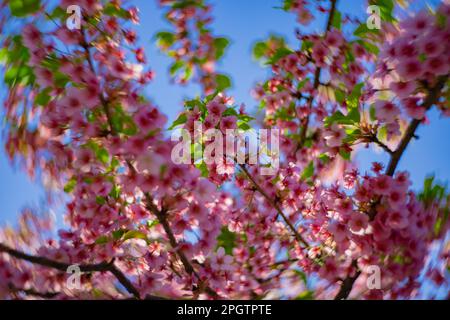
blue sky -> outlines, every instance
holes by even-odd
[[[231,76],[233,83],[232,94],[238,104],[245,103],[249,110],[253,110],[256,104],[249,92],[256,82],[265,79],[269,71],[261,66],[251,58],[251,50],[253,43],[266,37],[272,33],[284,35],[290,44],[295,44],[294,30],[297,26],[294,15],[273,8],[280,5],[281,0],[215,0],[214,5],[214,20],[213,27],[216,35],[227,36],[232,42],[223,60],[218,66],[218,70]],[[137,29],[140,43],[145,47],[149,64],[156,73],[156,80],[147,87],[146,93],[169,118],[170,122],[174,120],[181,109],[183,99],[196,96],[200,93],[198,85],[183,87],[171,84],[167,70],[170,60],[156,48],[153,35],[158,31],[169,28],[162,18],[162,12],[156,4],[156,0],[135,0],[134,2],[141,10],[141,24]],[[416,189],[420,188],[425,177],[433,173],[443,181],[450,180],[450,119],[439,119],[439,114],[435,111],[430,113],[431,125],[421,126],[418,132],[420,139],[411,143],[398,168],[409,170]],[[0,153],[0,224],[7,222],[13,223],[18,211],[25,205],[40,203],[44,194],[39,184],[31,182],[26,175],[10,166],[2,147]],[[353,0],[351,1],[340,1],[338,8],[341,12],[364,17],[366,6],[364,0]],[[366,150],[357,155],[363,169],[369,168],[372,161],[386,162],[387,156]],[[325,23],[322,16],[307,29],[322,31]],[[426,1],[417,1],[416,7],[423,7]],[[0,85],[0,94],[4,94],[3,85]],[[441,1],[429,1],[435,5]]]

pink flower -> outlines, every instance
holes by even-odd
[[[34,26],[34,25],[30,24],[24,27],[22,32],[23,36],[23,42],[26,47],[33,51],[38,48],[38,45],[42,45],[42,40],[40,31]]]
[[[80,0],[82,1],[82,5],[83,11],[84,11],[89,15],[93,15],[99,10],[103,7],[102,6],[99,2],[99,0]]]
[[[322,278],[327,279],[330,281],[334,281],[336,279],[341,277],[342,270],[341,268],[336,262],[334,258],[331,257],[326,260],[324,264],[319,270],[319,274]]]
[[[143,239],[129,239],[124,242],[121,245],[125,257],[140,258],[144,256],[147,252],[148,250],[148,246],[147,242]]]
[[[351,216],[350,214],[349,226],[351,230],[352,231],[356,233],[367,228],[369,220],[369,218],[367,214],[358,212],[352,212]]]
[[[316,63],[316,65],[320,67],[324,67],[326,66],[325,59],[329,52],[329,49],[321,42],[317,41],[314,45],[313,48],[313,52],[312,57]]]
[[[377,219],[378,220],[376,223],[372,224],[372,230],[374,239],[378,242],[380,242],[384,241],[390,237],[392,232],[390,227],[386,226],[383,224]]]
[[[411,117],[417,119],[423,119],[425,116],[426,111],[425,108],[418,104],[418,99],[416,98],[409,98],[404,100],[403,99],[403,103],[407,114]]]
[[[134,116],[133,118],[135,122],[141,130],[142,132],[146,133],[151,130],[157,128],[161,128],[164,123],[164,121],[160,116],[159,111],[155,108],[142,107]]]
[[[329,47],[333,47],[337,48],[341,46],[343,43],[344,42],[343,37],[340,31],[336,29],[333,29],[327,33],[325,40],[325,44]]]
[[[149,145],[149,141],[146,139],[142,137],[137,136],[133,136],[128,139],[125,144],[124,149],[124,153],[130,153],[135,155],[139,155],[145,153]]]
[[[341,146],[342,142],[346,135],[344,129],[339,127],[337,124],[333,124],[330,129],[325,130],[324,134],[324,138],[328,146],[333,148]]]
[[[373,192],[374,192],[379,195],[389,195],[392,189],[392,178],[389,176],[385,175],[381,175],[372,180],[372,184]]]
[[[157,153],[152,151],[148,151],[137,158],[137,164],[136,168],[141,172],[148,173],[152,175],[158,175],[160,174],[161,166],[165,164],[166,163],[166,159],[162,156]]]
[[[101,196],[107,196],[110,192],[111,191],[113,186],[111,183],[111,182],[103,180],[104,179],[96,179],[90,186],[90,187],[94,194]]]
[[[333,236],[335,241],[338,242],[342,242],[346,240],[348,238],[349,234],[348,230],[345,225],[340,223],[336,221],[334,221],[330,223],[328,229]]]
[[[232,175],[235,171],[235,167],[234,163],[227,163],[224,159],[223,161],[219,161],[219,163],[217,163],[216,172],[221,175],[225,174]]]
[[[214,198],[214,193],[216,190],[216,186],[208,180],[206,179],[201,179],[197,181],[196,190],[196,196],[197,194],[199,200],[203,202],[209,202],[213,200]]]
[[[219,118],[221,117],[223,112],[225,111],[226,107],[225,105],[213,100],[207,106],[208,111],[208,115],[211,115],[215,117],[215,118]]]
[[[225,253],[225,249],[221,246],[217,251],[215,255],[212,255],[211,260],[210,258],[211,267],[216,270],[221,271],[229,271],[233,270],[233,268],[232,264],[233,258]]]
[[[408,220],[407,214],[405,209],[403,207],[403,209],[392,211],[388,213],[388,217],[387,224],[393,229],[402,229],[407,227],[409,223]]]
[[[402,172],[398,172],[395,176],[395,184],[396,188],[399,188],[405,191],[406,192],[411,184],[410,180],[409,179],[409,173],[405,171],[400,171]]]
[[[381,120],[389,123],[393,122],[397,119],[400,114],[400,110],[396,105],[391,102],[378,100],[375,104],[377,118]]]
[[[414,91],[416,88],[416,84],[413,82],[392,82],[390,85],[390,89],[401,99],[409,97]]]
[[[355,43],[353,46],[353,51],[355,55],[357,58],[361,58],[363,57],[367,54],[366,50],[363,46],[358,43]]]
[[[433,16],[432,16],[425,11],[421,11],[413,17],[406,20],[401,23],[401,27],[408,30],[411,34],[416,35],[420,35],[424,33],[433,23]]]
[[[52,87],[53,85],[53,74],[48,69],[40,67],[36,67],[38,68],[35,68],[35,73],[37,81],[41,87]]]
[[[390,193],[391,194],[387,195],[388,202],[391,208],[398,210],[399,209],[404,205],[406,200],[406,196],[403,190],[396,188],[392,188]]]
[[[228,116],[222,118],[220,124],[220,128],[223,133],[226,133],[226,130],[229,129],[233,129],[237,128],[236,121],[237,120],[235,116]]]
[[[78,112],[80,112],[84,106],[84,104],[82,100],[82,94],[80,94],[80,89],[73,87],[71,87],[66,90],[66,94],[58,103],[59,105],[65,113],[69,116],[71,116]]]
[[[135,220],[141,220],[149,217],[149,213],[142,205],[138,204],[135,203],[135,204],[130,205],[131,213],[134,221]]]
[[[448,74],[449,70],[449,66],[447,62],[444,58],[440,56],[435,56],[437,57],[432,57],[426,60],[425,65],[425,70],[435,76],[444,75]]]
[[[75,156],[74,167],[77,168],[82,169],[82,171],[88,171],[89,166],[91,162],[92,162],[94,158],[94,154],[93,153],[90,149],[86,148],[80,148],[75,152]]]
[[[421,63],[417,60],[417,59],[413,58],[412,59],[402,60],[397,67],[397,71],[399,75],[403,80],[408,81],[415,80],[422,76],[424,70]]]
[[[66,27],[62,27],[56,31],[56,36],[64,43],[68,45],[73,45],[80,44],[82,39],[81,33],[77,30],[70,30]]]
[[[445,46],[443,44],[438,38],[439,37],[423,37],[420,42],[419,44],[421,51],[427,58],[434,57],[439,55],[445,50]]]
[[[417,56],[417,47],[412,43],[405,39],[402,40],[398,42],[401,42],[397,44],[395,51],[397,55],[398,58],[404,59],[413,58]]]

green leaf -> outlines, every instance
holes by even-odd
[[[364,83],[360,83],[355,85],[350,95],[347,100],[347,103],[350,108],[357,108],[359,104],[359,100],[361,96],[362,92],[362,88],[364,87]]]
[[[9,7],[13,16],[22,17],[24,17],[28,15],[36,12],[40,9],[41,5],[40,0],[10,0],[9,3]]]
[[[215,51],[215,56],[216,60],[219,60],[224,54],[225,50],[229,44],[229,40],[225,38],[221,37],[214,39],[213,44]]]
[[[375,120],[376,122],[376,110],[374,105],[371,105],[369,109],[370,120],[374,122]]]
[[[345,94],[342,90],[338,89],[335,90],[335,95],[336,101],[340,103],[341,105],[344,101],[345,99]]]
[[[8,62],[9,52],[7,48],[4,48],[0,49],[0,64],[3,65],[7,63]]]
[[[284,0],[283,3],[283,10],[288,11],[291,9],[294,3],[294,0]]]
[[[238,124],[238,128],[245,131],[250,130],[251,128],[247,123],[243,122]]]
[[[346,118],[350,120],[352,124],[358,124],[360,121],[360,113],[358,109],[359,108],[352,108],[348,114],[347,114]]]
[[[109,195],[115,199],[119,199],[120,195],[120,187],[116,185],[115,184],[111,190]]]
[[[303,171],[301,178],[303,180],[307,180],[313,176],[314,174],[314,164],[312,160],[308,165]]]
[[[99,244],[100,245],[105,244],[109,242],[109,237],[105,235],[99,237],[95,240],[95,244]]]
[[[67,75],[60,72],[57,72],[54,77],[54,81],[55,85],[59,88],[65,88],[66,84],[70,81],[70,79]]]
[[[376,34],[380,31],[376,29],[370,29],[368,28],[366,23],[361,23],[358,28],[354,31],[354,35],[357,37],[363,38],[367,38],[367,35],[371,33],[374,34]]]
[[[349,161],[351,158],[351,152],[349,152],[346,150],[342,148],[340,148],[339,153],[343,159]]]
[[[269,60],[267,63],[268,64],[275,64],[280,60],[285,57],[293,53],[293,51],[285,47],[281,47],[276,50],[274,54]]]
[[[154,227],[159,224],[159,222],[156,218],[155,220],[151,220],[147,221],[147,228],[150,229]]]
[[[160,31],[162,32],[158,32],[155,37],[156,37],[158,45],[164,47],[169,47],[173,45],[176,39],[174,34],[170,32],[166,31]]]
[[[179,116],[172,124],[168,129],[169,130],[171,130],[178,126],[183,124],[187,122],[187,117],[185,113],[183,113],[179,115]]]
[[[329,156],[325,154],[321,154],[320,156],[319,154],[319,158],[322,163],[326,164],[330,161],[330,157]]]
[[[112,161],[111,159],[111,163],[110,165],[112,170],[116,169],[120,164],[119,160],[115,157],[113,157]]]
[[[309,290],[306,290],[299,294],[295,299],[296,300],[314,300],[314,292]]]
[[[245,114],[239,114],[238,113],[237,118],[240,120],[244,122],[248,122],[255,119],[255,118],[252,117]]]
[[[99,161],[100,161],[104,164],[108,164],[109,162],[109,155],[108,151],[104,148],[99,148],[96,152],[96,156]]]
[[[237,111],[233,108],[229,107],[231,108],[227,108],[222,114],[223,117],[230,116],[234,116],[238,117],[238,115]]]
[[[236,245],[236,240],[237,236],[236,233],[232,232],[227,229],[229,228],[225,226],[221,228],[221,232],[217,238],[217,248],[223,247],[225,250],[226,254],[231,255],[232,255],[232,251],[233,249]]]
[[[14,66],[10,68],[5,72],[4,77],[4,82],[11,87],[13,87],[20,84],[23,85],[32,85],[34,82],[35,77],[30,67],[23,65],[19,66]]]
[[[324,120],[324,126],[327,127],[331,126],[334,123],[347,125],[351,125],[355,124],[355,120],[357,119],[356,112],[359,114],[359,111],[356,109],[351,110],[355,113],[351,114],[349,112],[349,117],[344,115],[339,111],[335,112],[332,116],[326,117]]]
[[[385,126],[383,126],[378,130],[377,135],[379,139],[380,140],[382,141],[386,140],[387,136],[387,127]]]
[[[307,277],[305,273],[299,270],[294,270],[295,274],[297,274],[301,279],[306,286],[307,284]]]
[[[358,40],[357,42],[364,47],[367,51],[376,55],[378,55],[380,50],[379,49],[378,47],[370,42],[361,40]]]
[[[61,19],[66,17],[67,15],[66,11],[62,8],[58,6],[58,7],[55,8],[47,17],[48,20],[55,19]]]
[[[118,17],[124,19],[130,19],[131,17],[129,12],[123,8],[117,6],[110,3],[108,3],[104,8],[103,10],[104,14],[111,16]]]
[[[123,229],[119,229],[114,231],[113,230],[112,235],[114,240],[118,240],[122,238],[122,236],[129,230]]]
[[[96,203],[100,205],[103,205],[107,202],[106,201],[105,197],[101,196],[96,196]]]
[[[264,42],[257,42],[254,46],[252,51],[253,55],[253,57],[257,60],[261,59],[266,53],[268,49],[268,47],[266,43]]]
[[[76,185],[77,181],[75,178],[71,178],[66,184],[64,187],[64,192],[69,193],[71,193],[74,189]]]
[[[142,239],[148,241],[147,235],[140,231],[136,230],[129,230],[131,231],[127,231],[123,236],[123,241],[125,241],[131,239]]]
[[[216,77],[217,91],[221,92],[230,87],[231,87],[231,81],[228,76],[221,74],[217,74]]]
[[[52,90],[47,88],[39,93],[35,98],[35,102],[37,105],[44,106],[48,105],[51,99],[51,97],[48,93]]]
[[[333,15],[332,26],[335,28],[339,30],[341,30],[342,19],[342,15],[340,11],[338,10],[336,10],[334,16]]]
[[[202,163],[196,164],[197,169],[199,169],[201,173],[201,176],[204,177],[208,177],[209,175],[209,171],[205,162],[204,161],[200,162]]]
[[[182,69],[185,65],[184,61],[180,60],[179,60],[175,62],[170,66],[169,71],[171,76],[175,75],[178,71]]]
[[[393,16],[394,2],[393,0],[371,0],[368,2],[372,5],[376,5],[379,6],[380,10],[380,17],[383,21],[392,22],[396,20]]]

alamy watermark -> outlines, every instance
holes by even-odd
[[[369,30],[375,30],[373,29],[380,30],[381,28],[381,10],[379,6],[375,5],[371,5],[367,8],[366,12],[369,16],[367,20],[366,24]]]
[[[368,265],[365,271],[367,272],[368,276],[366,280],[366,286],[369,290],[380,289],[381,289],[381,271],[379,266],[375,265]]]
[[[81,12],[81,7],[77,5],[71,5],[67,7],[66,13],[71,15],[66,19],[66,25],[69,30],[77,30],[81,29],[81,21],[82,17]]]
[[[80,290],[81,288],[81,277],[82,273],[80,268],[79,265],[74,264],[69,266],[66,271],[68,274],[72,274],[67,278],[66,283],[66,287],[71,290]]]

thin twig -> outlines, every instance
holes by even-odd
[[[127,290],[130,293],[136,298],[139,299],[140,297],[139,293],[135,287],[131,283],[124,275],[114,264],[114,259],[110,262],[103,262],[96,264],[79,264],[78,266],[81,272],[109,272],[113,274],[117,279]],[[24,260],[29,262],[35,264],[58,270],[66,273],[68,268],[74,264],[71,264],[60,262],[46,258],[46,257],[30,255],[18,250],[11,248],[4,244],[0,243],[0,252],[6,253],[18,259]]]
[[[300,242],[307,248],[311,247],[310,246],[306,240],[300,235],[294,226],[288,218],[283,212],[277,203],[274,202],[269,196],[261,187],[248,171],[244,164],[239,164],[239,166],[249,179],[257,190],[269,203],[278,213],[280,215],[291,231],[296,239]]]

